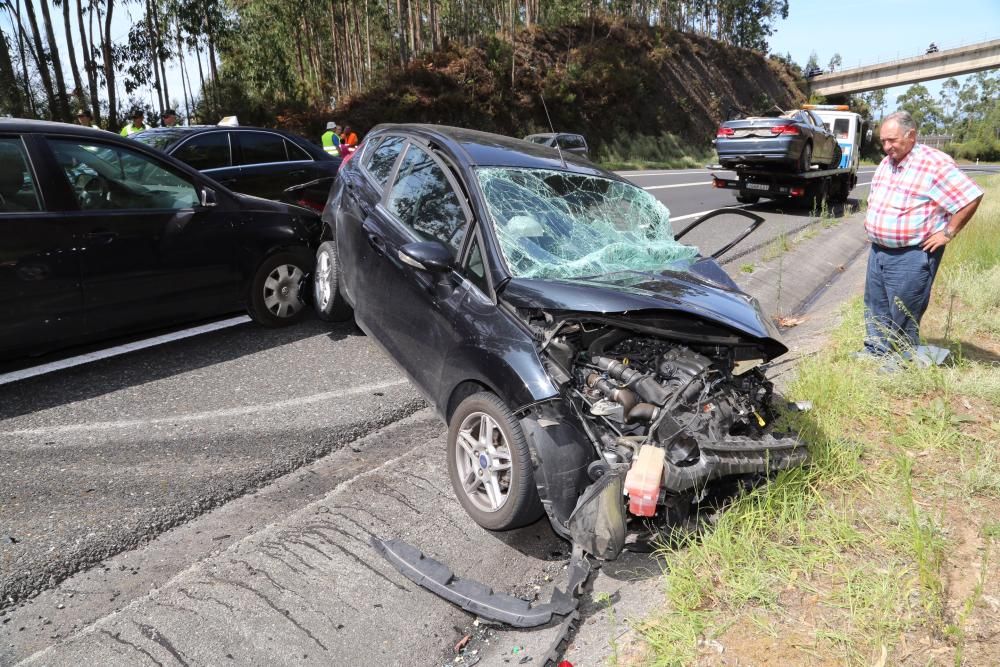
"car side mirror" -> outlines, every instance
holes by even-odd
[[[409,243],[399,248],[398,255],[400,261],[419,270],[434,274],[444,274],[450,271],[454,265],[454,256],[452,250],[441,242],[435,241]]]
[[[202,207],[213,207],[217,205],[217,197],[214,189],[207,187],[202,187],[199,192],[199,200]]]

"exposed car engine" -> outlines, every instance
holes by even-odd
[[[772,386],[759,367],[766,354],[752,345],[695,344],[640,334],[618,327],[566,321],[549,329],[548,343],[544,345],[552,373],[607,465],[627,464],[630,470],[624,484],[631,513],[651,517],[670,495],[703,487],[707,481],[725,476],[766,472],[772,460],[774,470],[803,462],[807,453],[795,438],[776,438],[767,431],[774,416],[771,406]]]

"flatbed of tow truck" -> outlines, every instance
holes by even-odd
[[[856,168],[852,167],[832,169],[822,169],[814,168],[804,172],[787,172],[759,167],[743,166],[727,169],[719,165],[705,165],[711,171],[735,172],[737,178],[726,178],[717,174],[712,174],[714,188],[738,190],[736,197],[739,202],[753,204],[762,198],[779,199],[798,199],[806,202],[819,201],[825,199],[835,203],[845,201],[857,182]]]

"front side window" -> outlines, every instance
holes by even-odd
[[[386,207],[404,224],[426,240],[439,240],[456,250],[460,248],[466,224],[466,218],[459,199],[440,165],[424,149],[411,145],[408,149],[399,170],[394,184],[387,198]]]
[[[0,137],[0,213],[31,212],[41,210],[40,202],[22,141],[15,137]]]
[[[485,167],[477,169],[477,175],[502,252],[512,276],[528,278],[584,278],[625,271],[661,272],[667,270],[685,270],[669,266],[697,257],[698,249],[675,240],[668,209],[651,194],[631,184],[601,177],[543,169]]]
[[[212,132],[193,137],[186,142],[175,152],[173,156],[198,170],[214,169],[232,166],[229,132]]]
[[[366,165],[367,170],[375,179],[379,184],[384,185],[387,181],[392,168],[403,146],[404,142],[402,138],[398,137],[389,137],[380,144],[372,153]]]
[[[266,163],[283,162],[287,161],[284,138],[278,135],[262,132],[243,132],[239,134],[239,139],[242,150],[242,165],[249,165]]]
[[[486,274],[486,270],[482,252],[478,238],[474,238],[472,242],[467,258],[464,272],[468,279],[480,289],[485,294],[489,295],[489,284]]]
[[[177,209],[192,208],[198,204],[198,194],[194,185],[153,158],[119,146],[67,139],[49,139],[49,143],[70,184],[80,209],[85,210],[152,209]]]

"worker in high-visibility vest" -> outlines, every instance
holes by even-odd
[[[128,137],[136,133],[149,129],[149,127],[144,122],[144,113],[142,109],[136,108],[132,114],[132,121],[120,130],[120,135],[124,137]]]
[[[327,153],[333,156],[340,156],[340,146],[341,142],[338,132],[339,127],[334,121],[329,121],[326,127],[327,131],[321,136],[321,142],[322,146]]]

